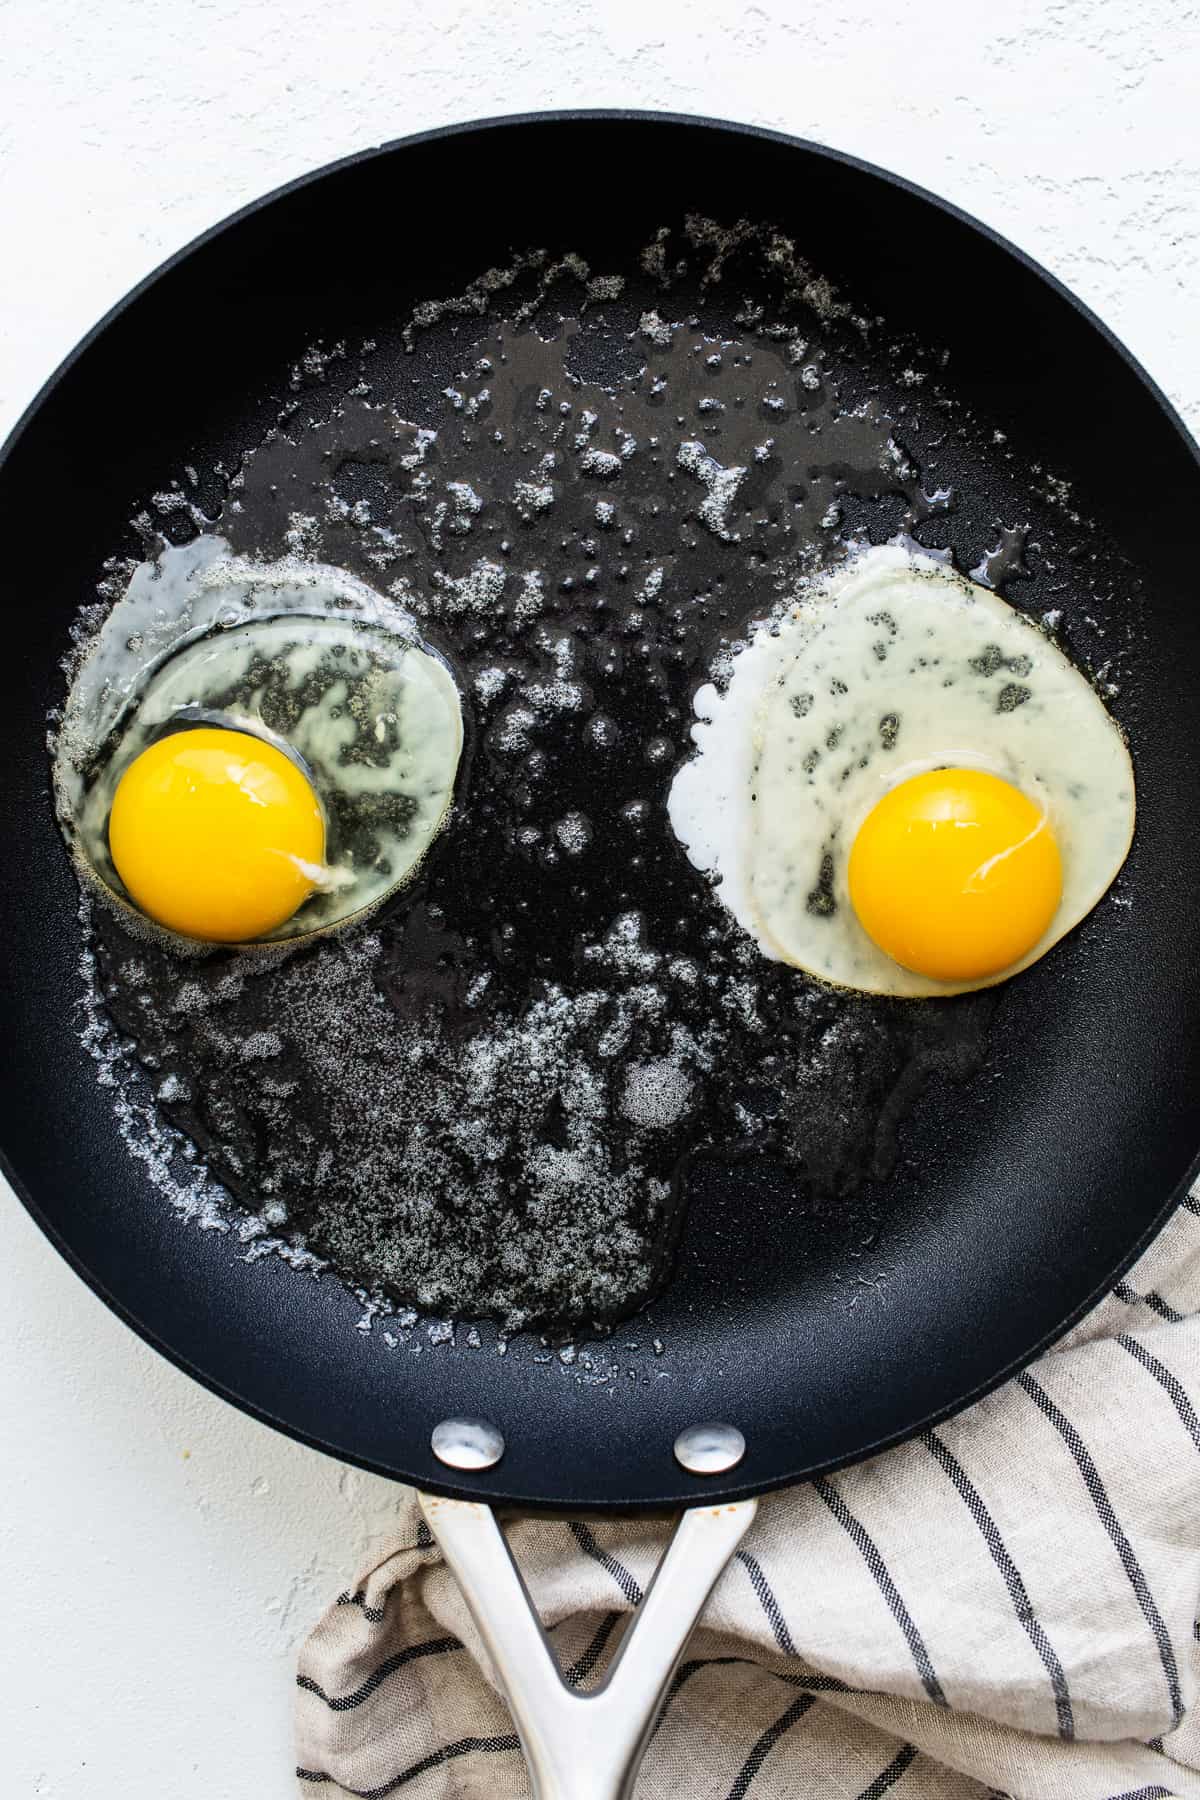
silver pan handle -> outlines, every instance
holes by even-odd
[[[498,1685],[510,1709],[527,1761],[535,1800],[628,1800],[657,1712],[687,1640],[720,1573],[755,1516],[756,1500],[685,1510],[641,1604],[601,1685],[586,1695],[568,1689],[496,1519],[488,1505],[418,1495],[421,1511],[460,1587],[494,1668]]]

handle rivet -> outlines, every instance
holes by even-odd
[[[745,1456],[746,1442],[739,1428],[721,1423],[704,1423],[685,1429],[675,1440],[674,1455],[683,1468],[693,1474],[707,1475],[724,1473],[736,1467]]]
[[[477,1471],[489,1469],[496,1465],[504,1454],[505,1442],[502,1433],[489,1422],[471,1418],[451,1418],[438,1423],[431,1435],[431,1446],[434,1456],[445,1466],[462,1471]]]

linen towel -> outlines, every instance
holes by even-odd
[[[641,1769],[637,1800],[996,1800],[1200,1800],[1200,1197],[1183,1204],[1125,1281],[1034,1367],[951,1421],[851,1469],[766,1499],[684,1653]],[[298,1788],[308,1799],[516,1800],[530,1791],[518,1744],[469,1615],[409,1494],[403,1494],[399,1529],[319,1622],[301,1653],[297,1695]],[[602,1673],[667,1541],[666,1521],[518,1520],[505,1530],[568,1680],[585,1691]]]

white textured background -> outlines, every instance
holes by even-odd
[[[353,149],[451,120],[539,107],[619,104],[715,114],[779,127],[861,154],[937,190],[1004,232],[1067,281],[1113,326],[1200,431],[1200,12],[1184,0],[924,1],[921,6],[721,0],[337,0],[0,0],[0,437],[75,340],[132,284],[203,228],[272,186]],[[291,1800],[289,1712],[293,1652],[300,1636],[391,1519],[389,1487],[290,1444],[218,1403],[148,1352],[65,1270],[0,1183],[0,1682],[4,1794],[24,1800]]]

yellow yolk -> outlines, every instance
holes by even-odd
[[[1062,893],[1062,871],[1058,847],[1045,813],[1016,788],[995,775],[967,768],[946,768],[914,776],[887,792],[866,817],[852,845],[848,867],[849,896],[860,923],[878,946],[901,966],[935,980],[958,982],[999,974],[1030,952],[1051,923]]]
[[[288,920],[311,892],[325,854],[324,820],[317,797],[302,771],[276,747],[244,732],[198,727],[162,738],[141,753],[126,769],[116,789],[109,821],[109,844],[114,865],[131,898],[146,915],[175,932],[200,940],[234,942],[258,938]]]

